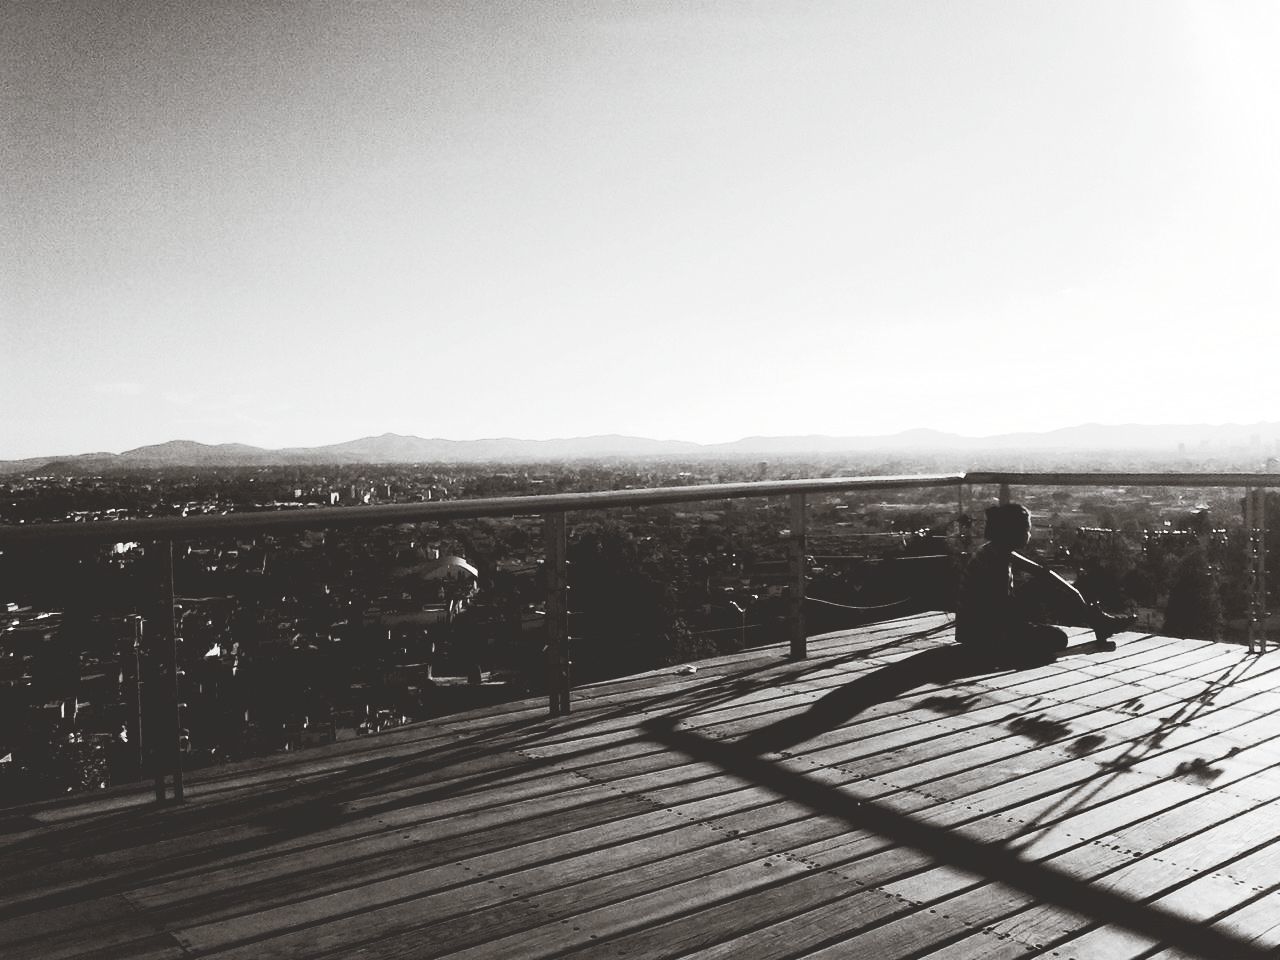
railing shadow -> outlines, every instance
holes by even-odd
[[[521,753],[554,735],[561,739],[580,730],[587,733],[603,721],[641,716],[651,711],[683,718],[727,705],[747,694],[779,689],[813,675],[935,634],[949,623],[890,637],[876,646],[800,662],[776,658],[717,677],[692,677],[693,684],[591,710],[589,697],[579,701],[580,714],[529,722],[527,718],[494,724],[428,745],[418,755],[404,755],[413,738],[399,744],[394,755],[361,759],[323,775],[297,780],[290,773],[291,764],[253,789],[216,784],[216,792],[202,797],[199,781],[192,783],[186,806],[158,808],[148,805],[86,816],[82,821],[63,824],[54,835],[41,834],[5,844],[2,875],[12,881],[55,855],[57,863],[68,864],[144,845],[156,850],[177,839],[201,838],[141,863],[105,867],[95,876],[69,876],[52,890],[0,906],[0,917],[20,915],[84,898],[127,890],[139,882],[190,876],[229,858],[245,863],[274,856],[274,844],[294,841],[346,822],[367,820],[373,833],[377,816],[422,804],[459,797],[556,768],[558,764],[590,757],[603,747],[593,742],[543,758]],[[492,755],[496,750],[514,754],[506,762],[440,783],[421,781],[479,754]],[[402,795],[362,805],[359,811],[344,810],[345,803],[394,791]],[[232,824],[250,824],[258,828],[250,836],[218,835],[220,828]]]
[[[546,718],[531,724],[526,721],[491,726],[481,733],[460,740],[451,746],[459,750],[473,745],[491,748],[498,739],[504,749],[518,750],[543,742],[548,732],[562,735],[597,729],[600,723],[621,719],[634,720],[635,716],[655,711],[678,719],[692,716],[731,704],[742,697],[766,690],[776,690],[804,680],[808,676],[862,660],[916,641],[930,638],[953,625],[948,621],[896,636],[876,646],[834,656],[819,657],[798,663],[785,659],[771,660],[747,669],[735,667],[733,673],[704,679],[694,676],[690,686],[633,700],[612,707],[594,708],[591,697],[578,697],[577,712],[566,717]],[[426,788],[411,801],[421,802],[458,796],[498,781],[507,775],[506,771],[480,774],[447,785]],[[530,766],[550,764],[589,756],[596,748],[584,747],[578,750],[563,752],[544,761],[531,759]],[[404,803],[395,800],[386,806],[373,807],[369,812],[381,812]]]
[[[1229,667],[1216,677],[1205,681],[1205,689],[1196,695],[1185,699],[1172,714],[1160,717],[1154,729],[1126,741],[1122,752],[1099,767],[1098,774],[1065,791],[1057,801],[1043,810],[1011,836],[1008,842],[1013,844],[1050,823],[1059,822],[1088,807],[1091,801],[1104,792],[1113,781],[1148,758],[1163,751],[1165,740],[1177,728],[1191,724],[1212,705],[1217,694],[1243,679],[1257,664],[1257,660],[1247,660]],[[1197,758],[1179,765],[1176,774],[1188,776],[1206,785],[1216,778],[1216,770],[1208,758]],[[1097,744],[1082,744],[1078,755],[1086,755],[1102,743],[1100,739]],[[1136,696],[1121,707],[1141,707],[1141,696]]]
[[[1121,927],[1178,950],[1211,960],[1229,957],[1239,960],[1270,957],[1274,954],[1229,933],[1200,924],[1161,907],[1090,884],[1051,865],[1027,860],[1010,848],[970,839],[957,832],[920,821],[844,789],[825,785],[758,755],[770,741],[762,736],[750,744],[718,741],[677,729],[672,718],[654,718],[641,723],[654,742],[763,787],[816,813],[843,821],[853,830],[867,831],[931,857],[937,862],[1013,888],[1035,899],[1084,916],[1096,922]],[[801,727],[791,726],[772,742],[782,742],[864,702],[886,695],[871,693],[864,684],[856,694],[836,699]],[[935,676],[949,658],[930,658],[891,675],[892,688],[900,688],[918,676]]]

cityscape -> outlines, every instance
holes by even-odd
[[[178,542],[172,560],[183,764],[193,769],[377,733],[410,721],[546,691],[546,592],[544,531],[537,517],[500,518],[271,534]],[[0,635],[0,781],[8,803],[137,781],[147,770],[146,661],[149,633],[163,624],[162,544],[124,541],[93,548],[11,547],[0,554],[6,616]],[[0,478],[0,523],[37,524],[288,511],[844,475],[890,475],[943,469],[947,454],[878,460],[861,453],[755,460],[608,459],[560,462],[121,467],[101,473],[56,461]],[[587,682],[783,641],[787,614],[786,503],[775,498],[719,501],[573,515],[569,540],[574,682]],[[1034,551],[1093,601],[1137,616],[1144,627],[1174,635],[1243,642],[1247,632],[1247,544],[1239,492],[1233,489],[1026,488],[1020,498],[1034,516]],[[810,499],[806,568],[806,627],[818,633],[923,610],[953,609],[959,569],[981,538],[981,511],[995,491],[941,490],[832,495]],[[1250,464],[1262,445],[1256,436],[1197,465],[1222,470]],[[1073,458],[1115,469],[1137,453],[1092,453]]]

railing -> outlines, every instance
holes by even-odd
[[[552,716],[569,713],[571,689],[566,515],[571,512],[748,498],[789,497],[787,633],[791,658],[803,659],[807,654],[805,622],[806,497],[812,494],[956,486],[957,513],[963,513],[967,486],[998,485],[1001,502],[1009,502],[1013,486],[1244,487],[1249,579],[1249,650],[1254,652],[1258,625],[1266,618],[1265,489],[1280,486],[1280,473],[1036,473],[976,472],[968,473],[765,481],[451,501],[247,513],[66,523],[0,525],[0,546],[141,541],[159,544],[160,608],[169,614],[156,617],[150,651],[162,667],[161,685],[168,695],[166,739],[172,734],[173,751],[168,765],[176,801],[184,797],[179,732],[172,549],[175,542],[233,535],[499,517],[542,516],[546,549],[546,607],[549,708]],[[166,790],[164,763],[154,763],[156,798],[163,801]],[[1261,636],[1261,652],[1265,652],[1265,635]]]

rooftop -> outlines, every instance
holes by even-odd
[[[1280,693],[1275,688],[1280,662],[1236,646],[1128,633],[1106,652],[1076,630],[1071,651],[1054,662],[1015,669],[976,665],[952,643],[948,615],[924,614],[809,640],[809,660],[793,661],[775,646],[573,690],[573,714],[548,718],[545,699],[517,702],[188,777],[186,804],[155,807],[150,789],[126,788],[0,813],[0,952],[6,957],[254,958],[813,957],[940,958],[1262,956],[1280,945]]]

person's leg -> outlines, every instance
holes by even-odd
[[[1097,641],[1104,643],[1113,635],[1126,629],[1136,621],[1136,617],[1129,615],[1120,616],[1107,613],[1096,603],[1087,602],[1080,594],[1073,591],[1072,593],[1059,592],[1054,595],[1045,612],[1053,620],[1069,625],[1089,627],[1094,632]],[[1034,606],[1028,606],[1023,614],[1030,621],[1034,621]]]
[[[1068,641],[1067,633],[1059,628],[1048,624],[1026,622],[1017,625],[1010,633],[1010,652],[1016,655],[1037,658],[1051,658],[1066,648]]]

